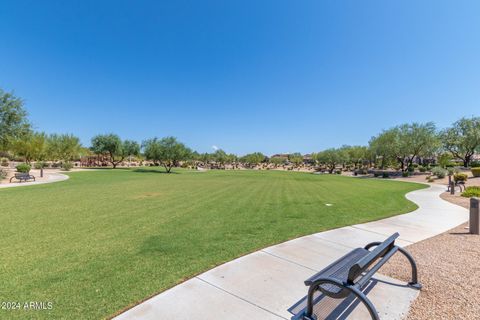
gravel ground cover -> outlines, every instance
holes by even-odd
[[[419,272],[419,278],[423,288],[419,297],[415,300],[407,317],[408,320],[452,319],[480,319],[480,236],[468,234],[467,224],[464,224],[437,236],[411,245],[407,247],[417,261]],[[410,268],[407,261],[400,255],[396,255],[381,269],[381,273],[401,280],[408,281],[410,277]],[[468,203],[463,203],[455,202],[468,208]],[[443,195],[447,201],[448,196]]]

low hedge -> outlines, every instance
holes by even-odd
[[[25,163],[23,163],[16,166],[16,168],[17,172],[24,173],[29,173],[31,169],[31,166]]]
[[[470,186],[465,189],[465,190],[461,195],[461,196],[470,198],[471,197],[480,197],[480,186]]]
[[[73,168],[73,164],[70,162],[66,162],[62,163],[62,169],[65,171],[69,171]]]
[[[473,167],[475,168],[471,168],[471,171],[474,177],[480,177],[480,167]]]
[[[455,182],[466,182],[468,178],[468,175],[464,173],[455,173],[453,177]]]
[[[9,166],[9,162],[8,159],[4,158],[3,157],[0,161],[0,166],[4,167],[8,167]]]

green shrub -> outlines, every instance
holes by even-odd
[[[480,177],[480,167],[475,167],[471,169],[472,175],[475,177]]]
[[[447,175],[448,171],[440,167],[433,167],[431,171],[433,175],[438,177],[440,179],[444,178]]]
[[[383,172],[382,175],[383,178],[389,178],[389,173],[387,172]]]
[[[340,174],[343,172],[340,170],[336,170],[335,172],[336,174]]]
[[[427,182],[430,182],[431,183],[435,181],[435,180],[433,176],[429,176]]]
[[[0,164],[2,167],[7,167],[9,166],[9,162],[7,158],[2,158]]]
[[[16,166],[16,170],[21,173],[29,173],[31,169],[31,166],[25,163],[21,163],[23,164],[20,164]]]
[[[480,161],[473,161],[471,162],[470,163],[470,167],[473,168],[479,167],[480,169]]]
[[[419,169],[419,171],[423,173],[427,171],[427,168],[423,166],[421,166],[417,169]]]
[[[46,163],[41,161],[38,161],[40,162],[36,162],[34,165],[34,168],[38,170],[43,168],[47,167]]]
[[[461,195],[464,197],[469,197],[467,198],[474,197],[480,197],[480,186],[469,186],[471,187],[467,187],[463,193]]]
[[[413,173],[415,171],[415,167],[412,165],[410,166],[408,166],[407,171],[411,173]]]
[[[57,168],[61,167],[62,164],[58,162],[52,163],[52,168]]]
[[[0,169],[0,180],[2,180],[6,178],[7,174],[7,173],[4,169]]]
[[[402,172],[402,177],[408,177],[409,176],[409,172]]]
[[[456,173],[453,177],[455,182],[463,182],[467,181],[468,177],[468,175],[464,173]]]
[[[73,164],[72,163],[67,161],[67,162],[62,163],[62,169],[66,171],[68,171],[72,169],[73,168]]]

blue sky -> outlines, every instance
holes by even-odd
[[[113,132],[125,138],[141,141],[146,138],[173,135],[200,152],[211,151],[214,145],[237,154],[259,151],[269,154],[277,152],[310,152],[346,144],[366,144],[370,138],[381,130],[400,123],[435,121],[439,127],[445,127],[461,116],[480,115],[480,5],[479,1],[219,1],[15,1],[0,2],[0,87],[24,98],[32,121],[37,129],[48,132],[75,133],[87,146],[93,134]]]

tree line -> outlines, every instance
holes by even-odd
[[[331,148],[306,156],[299,153],[269,157],[260,152],[251,153],[240,157],[234,154],[229,154],[222,150],[217,150],[212,153],[199,153],[192,150],[174,137],[155,138],[147,139],[141,143],[131,140],[123,140],[116,134],[101,134],[93,137],[89,148],[82,146],[79,138],[71,134],[48,134],[34,130],[28,119],[23,100],[13,94],[0,90],[0,157],[9,158],[19,158],[28,163],[35,161],[48,161],[68,163],[90,155],[101,155],[115,168],[128,158],[144,159],[155,165],[162,165],[168,173],[174,167],[184,163],[194,166],[201,164],[214,168],[222,169],[228,165],[233,169],[241,167],[253,168],[263,164],[275,168],[279,166],[321,166],[331,173],[339,167],[349,170],[353,170],[366,167],[397,168],[404,172],[417,162],[459,159],[465,168],[470,165],[475,154],[480,152],[480,117],[461,118],[446,129],[438,130],[433,122],[403,124],[384,130],[372,138],[366,146],[352,146],[346,145],[339,148]]]

